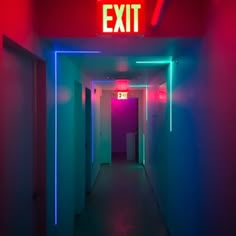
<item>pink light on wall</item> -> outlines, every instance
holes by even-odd
[[[166,84],[163,84],[159,87],[158,92],[158,101],[162,102],[164,102],[162,103],[167,102],[168,92],[167,91]]]

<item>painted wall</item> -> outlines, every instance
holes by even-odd
[[[169,102],[166,103],[159,100],[157,95],[158,87],[149,88],[149,107],[147,129],[148,140],[146,164],[146,168],[159,203],[171,236],[199,235],[199,218],[200,220],[199,207],[200,202],[199,177],[202,171],[199,167],[199,146],[200,138],[198,133],[201,128],[198,122],[199,113],[198,112],[198,95],[195,89],[196,81],[202,79],[196,76],[198,70],[199,62],[198,47],[197,46],[187,55],[178,59],[180,64],[174,64],[174,82],[173,86],[174,90],[173,117],[173,132],[170,134],[170,121]],[[164,76],[168,79],[169,70]]]
[[[130,98],[126,100],[119,100],[115,98],[113,98],[111,102],[112,110],[112,118],[111,116],[112,122],[111,126],[112,130],[112,152],[119,153],[126,153],[126,138],[128,133],[134,133],[138,131],[138,100],[134,98]]]
[[[111,138],[111,100],[112,92],[107,90],[103,90],[102,92],[101,101],[101,105],[100,112],[101,116],[100,120],[101,134],[101,140],[100,159],[100,163],[102,164],[106,164],[111,163],[111,156],[112,148],[111,150],[112,145]]]
[[[4,76],[3,59],[4,54],[3,51],[3,35],[18,43],[23,47],[36,54],[41,55],[41,50],[36,36],[34,32],[33,21],[33,1],[29,0],[11,0],[7,1],[2,1],[0,4],[0,73],[1,83],[3,84],[5,83],[4,79],[7,78]],[[1,166],[2,170],[0,172],[3,173],[6,168],[3,163],[3,159],[6,154],[4,151],[5,144],[3,142],[0,146],[0,156]],[[1,95],[1,101],[4,101],[3,93],[7,91],[2,85],[1,87],[0,93]],[[0,174],[0,186],[4,186],[3,182],[4,182],[5,177]],[[5,127],[3,122],[1,119],[0,132],[2,134]],[[4,211],[1,211],[0,216],[1,220],[5,218],[5,214],[1,215]],[[1,112],[3,110],[2,105],[0,105]],[[1,135],[1,139],[4,140],[6,139]],[[1,204],[4,204],[4,201],[0,200]],[[2,230],[4,224],[0,227]],[[5,190],[1,190],[2,194]]]
[[[3,74],[3,61],[7,60],[2,57],[4,56],[3,49],[3,36],[7,37],[18,44],[22,47],[35,54],[42,55],[41,46],[37,37],[34,30],[34,2],[30,0],[11,0],[7,1],[2,1],[0,4],[0,72],[1,84],[5,83],[4,79],[6,78]],[[2,164],[3,158],[7,154],[3,152],[4,146],[5,146],[2,142],[3,146],[0,147],[1,165],[2,168],[1,173],[4,173],[4,170],[6,171],[6,166]],[[1,97],[1,101],[5,101],[5,104],[9,103],[1,96],[7,91],[2,85],[3,91],[0,91]],[[4,176],[0,176],[0,186],[4,186],[3,182],[5,178]],[[3,134],[3,129],[5,128],[2,121],[0,121],[1,125],[0,129],[0,133]],[[6,214],[0,215],[1,220],[5,218]],[[31,181],[29,175],[27,179],[28,180],[23,184],[27,184],[27,181]],[[0,136],[2,140],[6,139],[2,136]],[[25,166],[23,168],[27,168],[30,166]],[[5,202],[0,200],[1,204]],[[0,107],[1,111],[2,111],[2,105]],[[1,190],[1,194],[5,191]],[[8,73],[7,77],[11,76]],[[1,224],[0,229],[3,229]],[[0,214],[4,213],[2,210]],[[30,225],[30,218],[28,222]],[[26,235],[26,230],[25,233],[21,233]],[[13,73],[15,71],[10,71]],[[12,92],[8,94],[13,94]],[[14,228],[17,230],[17,227]],[[8,78],[8,82],[10,81]],[[9,211],[9,209],[6,210]]]
[[[84,123],[84,118],[85,114],[84,109],[84,104],[82,98],[82,87],[80,83],[80,74],[78,69],[69,59],[64,56],[59,56],[58,61],[58,137],[58,172],[57,176],[58,180],[58,190],[57,194],[58,200],[57,209],[58,221],[58,225],[54,227],[55,219],[55,153],[54,149],[55,145],[55,124],[54,89],[54,52],[47,49],[45,55],[49,66],[47,72],[48,77],[47,86],[48,103],[47,114],[48,125],[47,130],[47,139],[48,141],[47,150],[47,222],[48,230],[47,235],[74,235],[74,217],[83,209],[85,202],[85,156]]]
[[[66,56],[60,55],[58,61],[58,225],[54,227],[55,209],[54,188],[55,178],[54,174],[55,138],[55,125],[54,80],[54,51],[49,48],[45,48],[45,55],[48,64],[47,73],[47,105],[47,120],[48,124],[47,131],[47,138],[48,142],[47,149],[47,211],[47,224],[48,228],[47,235],[74,235],[74,219],[75,215],[81,213],[85,205],[85,87],[81,83],[84,79],[78,67]],[[98,155],[99,143],[99,132],[94,133],[93,147],[95,156],[91,167],[92,171],[91,176],[91,188],[99,171]],[[97,111],[99,110],[99,91],[96,96],[92,98],[92,102],[95,109],[93,113],[95,118],[94,122],[96,131],[99,123]]]
[[[92,125],[93,123],[92,130],[93,128],[92,137],[93,135],[92,142],[92,171],[91,184],[91,188],[92,188],[95,182],[95,181],[100,169],[100,165],[101,145],[101,125],[100,127],[101,119],[101,96],[102,90],[95,86],[92,86],[92,118],[93,116]],[[96,90],[96,93],[93,91]]]
[[[41,51],[39,41],[37,35],[35,31],[34,24],[35,11],[34,1],[30,0],[10,0],[1,2],[0,11],[0,36],[4,35],[11,39],[30,51],[41,55]]]
[[[83,124],[84,118],[84,112],[82,112],[82,88],[79,82],[79,72],[72,62],[65,57],[59,55],[58,66],[58,228],[57,228],[59,235],[65,235],[63,234],[73,235],[74,225],[74,216],[84,206],[85,192],[84,194],[85,185],[85,179],[83,174],[84,172],[85,162],[84,149],[85,145]],[[80,115],[77,114],[81,111]]]
[[[206,81],[202,98],[203,107],[201,111],[204,117],[200,117],[205,129],[202,132],[202,148],[208,155],[202,161],[203,171],[205,179],[202,184],[204,187],[205,197],[204,208],[208,211],[204,215],[205,223],[204,225],[207,230],[208,235],[236,235],[235,221],[234,221],[236,209],[235,204],[236,193],[234,184],[236,169],[236,147],[235,143],[236,137],[236,127],[235,122],[236,116],[236,112],[235,108],[236,102],[235,90],[236,86],[235,80],[236,74],[235,68],[236,64],[235,58],[236,52],[236,30],[233,24],[236,19],[235,11],[236,3],[230,0],[227,4],[223,1],[212,0],[211,5],[211,9],[208,27],[208,33],[205,38],[202,50],[203,57],[208,61],[205,67],[207,71],[205,78]]]
[[[3,58],[1,79],[1,83],[4,90],[1,94],[2,101],[1,110],[1,119],[3,126],[1,130],[1,139],[4,145],[3,148],[4,152],[1,156],[2,173],[1,185],[3,188],[1,192],[1,215],[3,212],[2,220],[0,224],[0,235],[19,235],[19,233],[25,235],[32,235],[33,231],[33,215],[34,203],[32,199],[33,187],[33,179],[32,170],[34,161],[33,144],[33,136],[34,119],[32,111],[34,97],[33,92],[34,77],[33,70],[33,62],[30,57],[10,48],[4,48],[3,53]]]
[[[235,95],[235,79],[236,31],[232,24],[235,20],[235,14],[232,9],[235,9],[235,3],[231,2],[227,4],[222,1],[212,1],[211,11],[208,24],[208,32],[203,39],[201,45],[196,46],[194,50],[184,57],[178,59],[179,63],[174,65],[174,80],[173,133],[168,133],[168,106],[149,100],[149,115],[150,119],[149,124],[150,143],[146,168],[150,177],[171,235],[175,236],[200,235],[232,235],[236,234],[234,219],[236,210],[234,204],[236,193],[234,186],[235,172],[236,168],[235,155],[236,126],[234,121],[236,116],[235,107],[236,102]]]

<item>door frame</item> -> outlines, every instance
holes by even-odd
[[[85,152],[86,164],[85,162],[86,172],[85,178],[86,186],[86,194],[89,194],[91,191],[92,165],[92,159],[91,161],[92,155],[92,99],[91,95],[92,95],[91,89],[90,89],[86,87],[85,90],[85,126],[86,130],[85,135],[86,135],[85,140]]]
[[[33,212],[33,234],[36,236],[46,236],[46,126],[47,128],[46,119],[46,112],[47,108],[46,97],[46,64],[44,60],[35,54],[34,54],[6,36],[4,35],[2,38],[2,49],[7,48],[11,48],[16,52],[27,56],[32,59],[33,63],[33,87],[32,87],[34,99],[32,103],[33,105],[32,109],[34,122],[33,120],[33,163],[32,170],[33,174],[32,177],[33,185],[32,201],[35,201]],[[40,231],[37,229],[40,228]],[[7,158],[6,156],[3,158]]]
[[[140,124],[139,122],[140,118],[140,114],[139,109],[140,111],[140,107],[139,103],[141,102],[139,98],[139,96],[132,96],[127,99],[135,99],[137,103],[137,123],[138,127],[137,128],[137,132],[135,136],[135,160],[133,160],[137,163],[139,163],[139,144],[140,146],[139,140]],[[111,142],[111,161],[113,164],[113,152],[112,147],[113,139],[112,141],[113,134],[112,123],[112,119],[113,115],[112,114],[113,110],[112,103],[112,99],[116,99],[118,98],[114,97],[114,93],[113,96],[111,98],[111,104],[110,102],[111,110]],[[126,157],[125,161],[129,161],[127,159],[127,154],[126,152]],[[127,140],[124,141],[127,142]]]

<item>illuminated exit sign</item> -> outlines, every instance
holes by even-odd
[[[133,34],[145,34],[145,3],[144,5],[145,0],[97,0],[97,33],[100,34],[112,35]]]
[[[128,98],[128,92],[118,92],[117,95],[117,99],[122,100],[124,100]]]

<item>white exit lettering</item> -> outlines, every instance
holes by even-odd
[[[133,13],[133,32],[138,33],[139,31],[139,11],[141,8],[141,4],[122,4],[119,6],[116,4],[104,4],[103,7],[103,32],[106,33],[118,32],[122,32],[126,33],[127,32],[131,32],[131,13]],[[112,10],[112,8],[115,12],[116,16],[116,22],[114,26],[114,28],[110,27],[108,27],[108,22],[113,20],[113,16],[109,16],[108,14],[108,10]],[[125,25],[124,23],[122,19],[122,18],[125,13],[126,19]]]
[[[118,92],[117,97],[120,101],[121,100],[123,99],[123,100],[128,98],[128,92]]]

